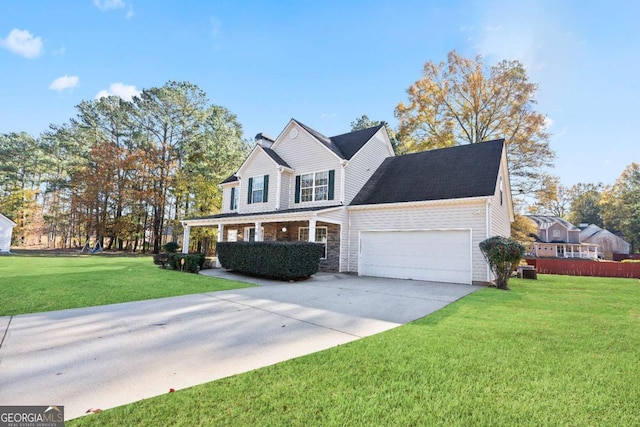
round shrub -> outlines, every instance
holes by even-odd
[[[518,265],[525,253],[525,247],[514,240],[499,236],[495,236],[482,241],[479,246],[482,252],[496,278],[495,281],[497,288],[507,290],[508,288],[507,284],[511,274]]]

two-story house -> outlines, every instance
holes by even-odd
[[[582,223],[578,227],[560,217],[539,215],[528,215],[527,217],[537,226],[537,234],[530,237],[535,238],[535,242],[529,243],[527,255],[538,257],[580,258],[598,259],[596,258],[612,259],[618,255],[628,255],[630,251],[630,244],[618,236],[593,224]]]
[[[584,258],[595,259],[599,257],[598,244],[583,242],[581,238],[581,229],[560,217],[539,215],[526,215],[532,221],[533,221],[537,228],[537,234],[530,237],[535,238],[535,242],[530,243],[527,249],[527,255],[531,256],[540,257],[577,258]]]
[[[257,144],[237,172],[222,183],[223,205],[221,214],[184,220],[184,251],[188,248],[189,228],[199,226],[218,226],[218,241],[311,241],[325,243],[325,253],[320,265],[321,271],[350,272],[365,275],[458,283],[489,282],[492,276],[478,245],[483,240],[494,235],[508,236],[513,215],[504,141],[500,140],[405,155],[395,156],[384,126],[378,126],[328,138],[292,118],[277,138],[272,139],[260,134]]]

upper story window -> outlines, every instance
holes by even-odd
[[[239,190],[236,186],[231,188],[230,201],[230,210],[232,211],[237,210],[238,206],[238,196]]]
[[[303,202],[327,200],[328,194],[328,171],[314,173],[301,175],[301,189],[300,200]]]
[[[268,188],[269,178],[268,174],[263,176],[257,176],[249,178],[248,187],[248,197],[247,204],[258,203],[268,202]]]
[[[500,204],[502,207],[503,203],[503,199],[504,185],[503,181],[502,176],[500,176],[499,183],[500,200]]]
[[[328,171],[324,171],[300,175],[296,176],[295,203],[306,202],[332,200],[334,199],[334,192],[335,170],[330,170]]]

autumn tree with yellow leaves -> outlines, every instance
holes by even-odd
[[[407,89],[408,101],[399,103],[394,112],[399,122],[398,137],[402,151],[412,152],[505,138],[512,185],[517,195],[533,194],[540,189],[554,158],[554,152],[550,149],[545,116],[533,109],[538,85],[530,82],[524,67],[519,61],[502,61],[488,68],[480,56],[473,59],[465,58],[453,51],[448,54],[447,62],[436,63],[429,61],[424,66],[421,78]]]

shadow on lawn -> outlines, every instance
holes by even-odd
[[[95,256],[118,257],[150,257],[152,253],[136,253],[124,251],[110,251],[106,250],[97,254],[92,254],[85,252],[81,252],[80,249],[16,249],[8,254],[2,254],[2,256],[15,256],[38,257],[91,257]]]

